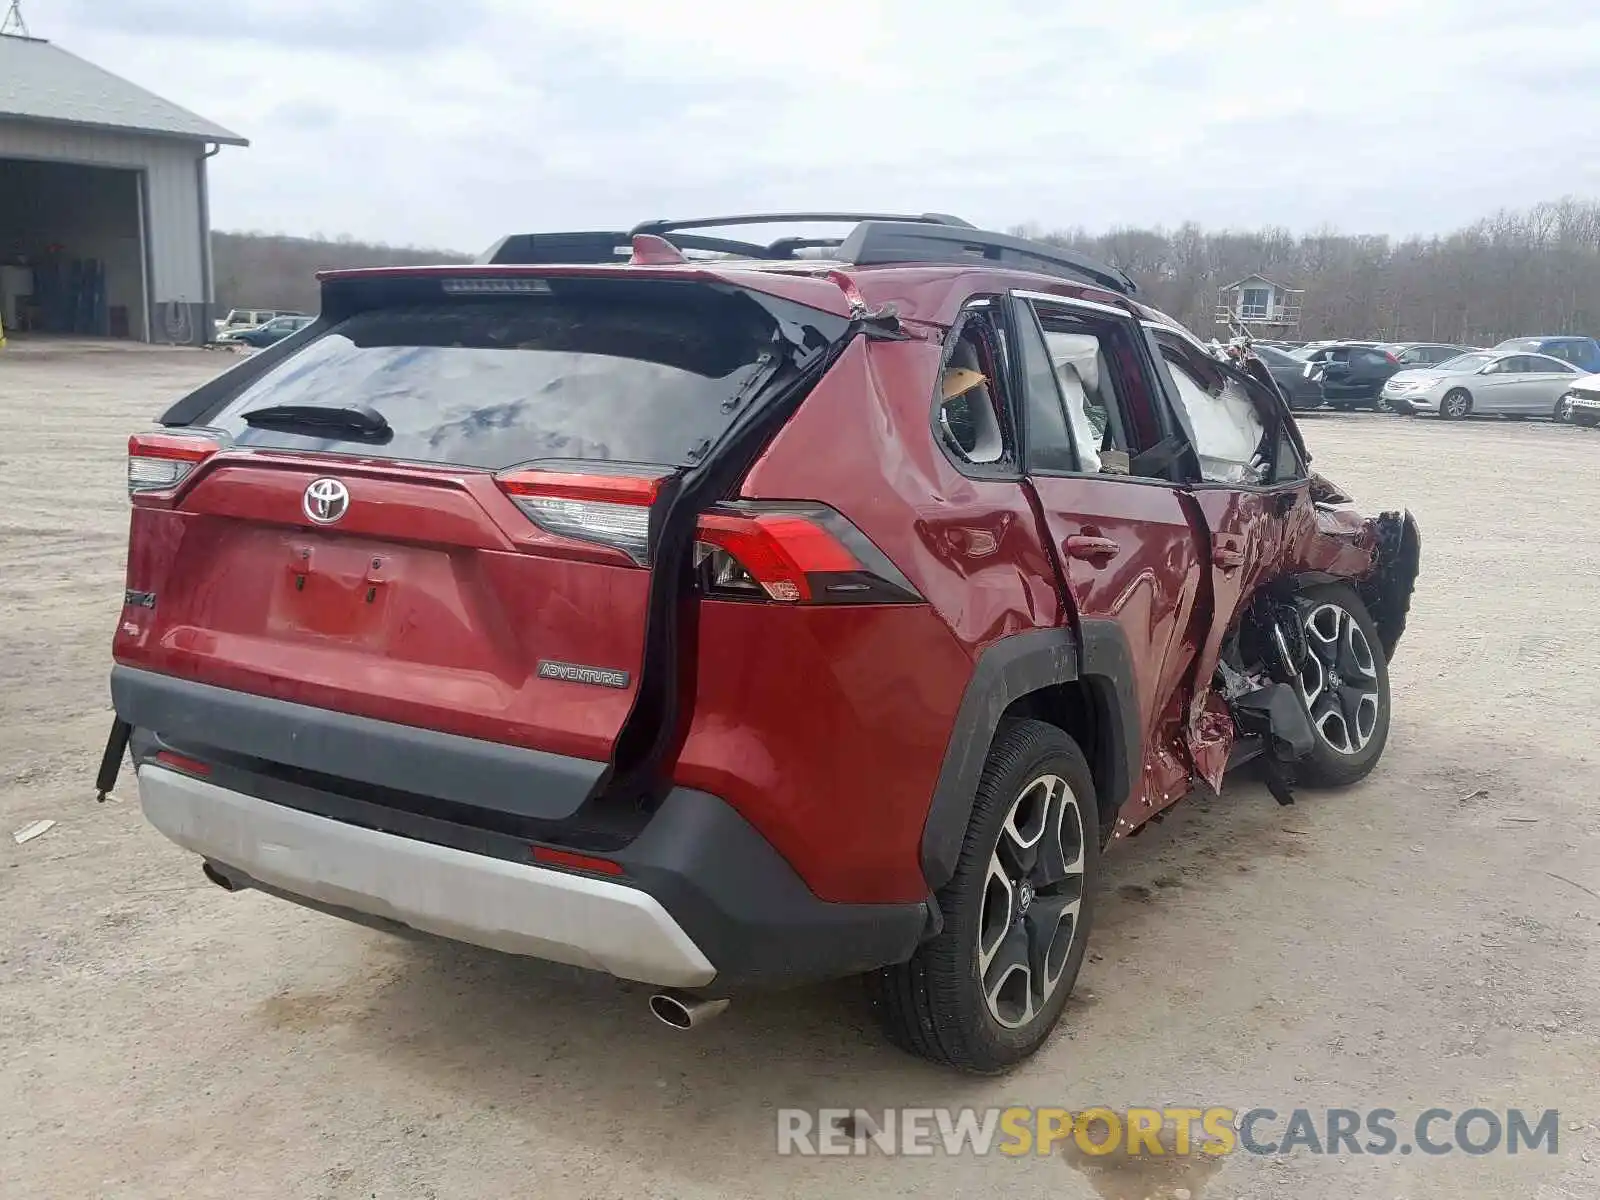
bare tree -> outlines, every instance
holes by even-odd
[[[1045,240],[1082,251],[1128,271],[1149,302],[1199,330],[1210,325],[1218,288],[1255,272],[1306,292],[1301,333],[1306,337],[1370,336],[1394,340],[1440,339],[1479,345],[1526,333],[1600,334],[1600,201],[1567,198],[1522,212],[1502,211],[1449,235],[1395,241],[1385,236],[1350,235],[1324,228],[1297,237],[1283,229],[1207,231],[1189,223],[1172,230],[1116,229],[1098,236],[1073,228],[1044,235]]]
[[[1298,236],[1283,228],[1207,231],[1190,222],[1171,230],[1119,228],[1096,236],[1079,227],[1043,233],[1037,224],[1014,230],[1109,261],[1132,275],[1146,300],[1203,333],[1210,327],[1218,288],[1255,272],[1306,292],[1301,332],[1306,338],[1371,336],[1394,340],[1440,339],[1474,345],[1526,333],[1600,334],[1600,201],[1567,198],[1520,212],[1502,210],[1451,234],[1394,241],[1385,236],[1347,235],[1326,227]],[[335,240],[252,233],[217,233],[213,238],[218,307],[278,307],[315,311],[318,301],[317,270],[345,267],[469,261],[469,256],[455,252],[365,244],[343,235]]]
[[[220,313],[232,308],[277,308],[316,313],[319,305],[319,289],[315,278],[317,271],[355,267],[408,265],[422,263],[456,263],[470,261],[470,256],[455,252],[362,243],[345,234],[334,240],[253,233],[218,233],[212,237],[216,300]]]

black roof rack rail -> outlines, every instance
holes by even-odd
[[[988,263],[1085,282],[1125,295],[1135,294],[1137,285],[1122,271],[1069,250],[1029,239],[978,229],[957,217],[932,213],[913,216],[831,212],[794,212],[646,221],[627,231],[598,231],[508,235],[477,259],[480,264],[586,264],[627,263],[633,235],[647,234],[665,238],[678,248],[770,260],[791,260],[800,249],[826,249],[841,262],[858,266],[899,264]],[[765,244],[687,231],[743,225],[824,223],[853,222],[855,227],[843,238],[789,236]]]
[[[633,228],[631,235],[646,234],[664,237],[682,249],[698,249],[745,255],[753,258],[785,260],[795,258],[795,249],[832,247],[841,244],[843,238],[781,238],[767,244],[684,233],[689,230],[751,225],[763,225],[849,222],[857,226],[864,222],[887,221],[905,224],[943,225],[971,229],[970,223],[952,215],[932,213],[915,215],[849,212],[784,212],[780,213],[757,213],[673,220],[661,219],[643,222]]]
[[[922,222],[864,221],[841,242],[838,258],[858,266],[874,265],[963,262],[985,262],[1088,282],[1126,296],[1137,292],[1136,284],[1120,269],[1105,265],[1066,249],[1010,235]]]
[[[632,233],[661,235],[680,230],[745,225],[884,221],[948,225],[970,229],[975,227],[962,219],[945,214],[929,213],[917,215],[847,212],[785,212],[781,213],[760,213],[675,220],[659,219],[640,223],[633,228]]]
[[[547,265],[615,263],[627,263],[631,254],[631,235],[620,230],[507,235],[477,258],[478,264],[506,264],[510,265],[541,264]]]

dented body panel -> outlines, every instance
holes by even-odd
[[[113,650],[119,664],[211,687],[578,760],[605,776],[583,803],[597,813],[629,745],[628,771],[649,778],[623,832],[633,837],[660,795],[686,788],[718,798],[779,854],[814,898],[831,904],[920,904],[944,883],[945,847],[966,828],[976,781],[1000,720],[1074,704],[1111,836],[1129,837],[1200,783],[1219,788],[1245,728],[1283,720],[1284,697],[1256,679],[1227,684],[1230,655],[1264,610],[1260,597],[1332,580],[1358,587],[1391,654],[1405,627],[1421,540],[1409,515],[1359,516],[1336,487],[1313,473],[1273,487],[1207,483],[1194,471],[1033,471],[1014,455],[973,470],[942,449],[932,419],[954,332],[975,301],[998,322],[1020,296],[1071,302],[1142,337],[1152,325],[1201,344],[1163,315],[1113,290],[979,263],[841,270],[823,262],[758,267],[728,263],[537,267],[539,277],[646,280],[754,292],[852,322],[822,374],[718,492],[671,516],[685,527],[714,503],[821,503],[836,513],[904,574],[916,603],[796,607],[674,594],[617,550],[541,530],[482,471],[314,454],[221,452],[168,504],[136,503],[126,588],[152,605],[126,612]],[[1115,367],[1142,382],[1138,417],[1181,466],[1195,455],[1158,357],[1140,342]],[[529,268],[480,266],[347,272],[324,280],[332,300],[406,282],[515,280]],[[337,529],[313,528],[300,511],[305,487],[331,469],[346,479],[355,507]],[[1254,403],[1304,462],[1310,456],[1269,375],[1240,370]],[[607,667],[624,686],[588,689],[539,672],[544,659]],[[1015,443],[1026,429],[1021,368],[996,362],[989,373],[1011,391],[1003,432]],[[164,423],[182,428],[214,403],[209,391],[174,406]],[[246,379],[296,352],[291,344],[241,365]],[[554,846],[585,844],[556,821],[537,832]],[[205,583],[206,562],[236,567],[222,582]],[[670,653],[658,630],[676,621]]]

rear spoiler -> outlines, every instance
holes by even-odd
[[[589,231],[507,235],[477,258],[476,263],[483,265],[568,265],[627,263],[632,253],[631,235],[624,231]]]

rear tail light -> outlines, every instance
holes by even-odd
[[[638,565],[648,564],[649,513],[662,479],[629,475],[577,474],[546,470],[525,469],[503,472],[496,481],[530,520],[549,532],[622,550]]]
[[[129,438],[128,487],[130,496],[157,494],[171,492],[202,462],[220,449],[220,442],[208,434],[147,433],[134,435]]]
[[[1400,361],[1398,357],[1393,352],[1385,352],[1385,357],[1389,363],[1398,365]]]
[[[922,598],[906,578],[873,543],[836,511],[821,504],[782,504],[739,502],[722,505],[700,517],[697,530],[696,563],[701,590],[711,597],[802,604],[883,603],[919,602]]]
[[[807,502],[729,502],[702,514],[697,521],[694,563],[701,592],[712,597],[801,604],[916,603],[923,598],[887,557],[847,519],[826,505]],[[550,533],[620,549],[639,566],[650,565],[649,518],[664,476],[600,473],[586,464],[583,474],[524,467],[496,475],[497,484],[528,518]]]

